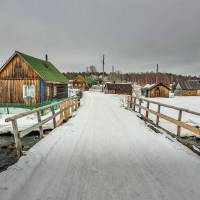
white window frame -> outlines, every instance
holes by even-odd
[[[25,84],[23,86],[23,98],[35,98],[35,85]]]
[[[57,96],[57,85],[56,87],[54,84],[53,91],[54,96]]]
[[[51,87],[47,86],[46,91],[47,97],[51,96],[50,95],[50,88]]]

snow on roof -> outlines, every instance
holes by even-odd
[[[154,84],[147,84],[142,88],[146,89],[150,88],[156,85]]]

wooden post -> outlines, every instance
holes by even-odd
[[[80,98],[78,96],[78,107],[80,107]]]
[[[64,110],[65,108],[64,113],[64,120],[67,120],[68,116],[68,108],[67,110],[68,105],[68,101],[66,100],[64,103]]]
[[[139,98],[139,106],[141,106],[142,102],[141,98],[140,100]],[[141,115],[141,107],[139,107],[139,112]]]
[[[41,121],[41,118],[40,111],[37,111],[37,115],[38,123],[42,122]],[[39,126],[40,138],[44,137],[43,136],[43,130],[42,126]]]
[[[76,97],[75,102],[75,110],[79,109],[78,108],[78,102]]]
[[[136,97],[134,97],[134,98],[133,110],[135,111],[136,105],[135,107],[136,101]]]
[[[181,127],[179,126],[177,126],[177,137],[180,137]],[[182,110],[179,110],[178,121],[181,121],[182,115]]]
[[[22,154],[22,145],[20,135],[19,133],[16,119],[14,120],[12,120],[12,124],[14,135],[15,144],[17,152],[17,156],[20,157]]]
[[[149,113],[147,109],[146,111],[146,117],[148,120],[148,118]],[[147,102],[147,107],[149,110],[149,104],[150,104],[148,100]]]
[[[157,114],[156,120],[156,124],[158,127],[159,123],[159,116]],[[161,107],[158,103],[158,108],[157,113],[160,113],[160,107]]]
[[[69,110],[70,118],[72,116],[73,108],[73,100],[70,100],[69,102],[70,108],[69,106]]]
[[[131,110],[132,106],[132,96],[130,96],[130,102],[129,107]]]
[[[54,107],[52,105],[51,109],[53,118],[53,123],[55,129],[56,127],[56,120]]]

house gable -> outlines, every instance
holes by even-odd
[[[6,80],[13,79],[40,79],[40,76],[28,65],[24,59],[22,59],[16,52],[5,64],[1,69],[0,72],[0,79],[8,79]]]

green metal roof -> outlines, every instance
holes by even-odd
[[[64,84],[68,83],[68,81],[66,77],[50,62],[48,62],[44,60],[39,59],[28,55],[17,51],[17,52],[26,62],[30,64],[30,65],[39,75],[42,79],[46,81],[55,82],[64,83]]]

